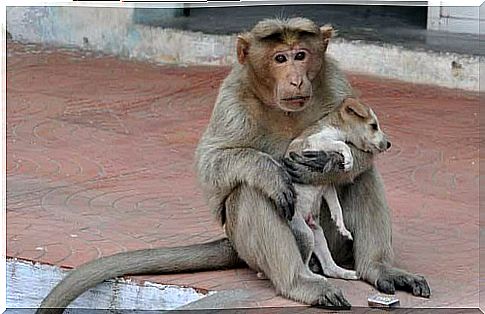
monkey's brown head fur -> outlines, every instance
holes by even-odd
[[[320,27],[310,20],[301,18],[282,19],[269,19],[261,21],[249,32],[239,35],[237,41],[237,54],[239,62],[247,72],[251,86],[257,97],[266,105],[276,107],[288,112],[301,111],[309,104],[312,97],[313,87],[322,69],[323,59],[329,40],[333,34],[333,28],[327,25]]]

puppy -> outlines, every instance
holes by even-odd
[[[353,145],[358,149],[374,154],[388,150],[391,145],[387,137],[380,128],[378,120],[372,109],[355,99],[349,97],[339,107],[306,130],[290,144],[286,154],[288,157],[293,152],[301,154],[306,151],[315,151],[338,152],[344,157],[343,170],[348,171],[353,167],[353,159],[350,148],[346,143]],[[345,225],[343,219],[342,210],[334,185],[316,186],[295,184],[297,196],[295,215],[290,223],[291,228],[297,240],[304,262],[308,265],[311,255],[315,254],[322,266],[324,275],[331,277],[346,279],[358,279],[356,272],[339,267],[334,261],[330,253],[323,230],[319,224],[319,214],[321,206],[322,195],[327,202],[332,218],[342,236],[352,240],[352,235]]]

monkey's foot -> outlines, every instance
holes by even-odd
[[[342,291],[338,288],[333,286],[324,276],[308,273],[309,274],[304,274],[296,280],[289,290],[286,292],[282,289],[282,295],[296,301],[304,303],[312,306],[336,309],[348,309],[352,306],[343,295]]]
[[[352,306],[346,299],[343,295],[342,291],[335,287],[329,285],[325,287],[317,301],[312,305],[316,307],[326,308],[333,309],[348,309]]]
[[[388,294],[394,294],[396,289],[411,292],[413,295],[422,297],[429,298],[431,294],[430,288],[426,280],[423,276],[411,274],[401,270],[394,268],[389,268],[381,273],[375,284],[377,289],[382,292]]]

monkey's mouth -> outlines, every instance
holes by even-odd
[[[305,104],[310,98],[310,96],[292,96],[294,97],[282,98],[281,101],[296,107],[302,108]]]
[[[289,102],[297,102],[306,101],[311,97],[309,96],[292,96],[294,97],[282,98],[281,100]]]

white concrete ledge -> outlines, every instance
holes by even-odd
[[[8,7],[7,12],[7,28],[14,40],[22,42],[50,44],[61,46],[68,45],[90,50],[96,50],[126,58],[161,63],[228,65],[235,62],[235,36],[208,35],[202,33],[160,28],[133,24],[133,8],[43,7]],[[351,42],[337,38],[329,46],[329,53],[337,59],[344,70],[380,76],[415,83],[433,84],[445,87],[476,91],[480,91],[479,76],[479,67],[485,65],[484,58],[464,55],[410,50],[390,45],[378,45],[355,41]]]
[[[85,292],[68,307],[73,308],[103,309],[114,310],[127,309],[150,310],[172,310],[201,299],[212,293],[203,294],[194,289],[169,285],[164,285],[148,282],[142,284],[120,279],[105,282]],[[37,264],[10,258],[7,262],[7,294],[6,305],[8,309],[31,308],[37,308],[48,293],[68,272],[54,266]]]

